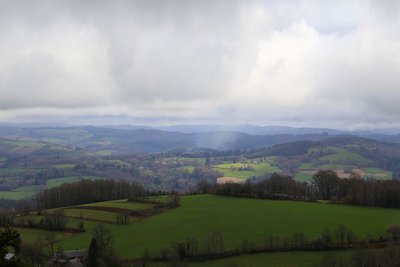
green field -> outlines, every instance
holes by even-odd
[[[36,192],[28,192],[10,191],[0,191],[0,199],[1,199],[20,200],[26,198],[32,197]]]
[[[28,198],[33,196],[37,193],[45,189],[46,189],[46,186],[40,185],[38,186],[25,186],[19,187],[11,191],[0,191],[0,199],[4,199],[19,200],[24,198]],[[74,176],[70,177],[65,177],[47,180],[47,189],[48,188],[51,188],[59,186],[66,183],[71,183],[80,181],[84,179],[105,179],[101,177],[91,176],[83,176],[79,177],[77,176]]]
[[[44,142],[53,143],[62,144],[67,142],[67,141],[62,139],[56,138],[41,138],[40,140]]]
[[[363,168],[362,171],[365,172],[365,177],[370,178],[381,180],[385,180],[392,179],[392,172],[386,171],[380,168]]]
[[[271,253],[249,254],[222,259],[199,262],[190,262],[186,265],[189,267],[206,267],[210,266],[217,267],[237,266],[254,267],[264,266],[273,267],[309,267],[319,263],[323,257],[329,253],[334,254],[340,257],[349,257],[352,251],[346,250],[344,251],[322,252],[285,252]],[[170,266],[170,263],[154,263],[149,265],[152,267],[165,267]]]
[[[85,220],[93,220],[114,223],[116,222],[116,213],[104,211],[95,210],[79,209],[72,208],[70,209],[64,209],[64,212],[65,216],[77,218]]]
[[[228,163],[216,165],[215,164],[214,169],[224,174],[224,176],[231,177],[239,178],[242,179],[246,179],[252,176],[261,176],[266,174],[269,173],[279,172],[281,170],[267,162],[262,162],[260,163]],[[248,167],[246,166],[250,166],[254,169],[253,170],[247,171],[238,171],[237,169],[241,167]]]
[[[74,164],[56,164],[52,166],[55,168],[62,169],[67,169],[74,168]]]
[[[82,219],[85,220],[90,220],[106,222],[112,223],[116,223],[117,219],[117,213],[121,211],[127,212],[147,209],[152,207],[154,204],[143,203],[131,202],[126,199],[124,200],[106,201],[70,207],[68,208],[64,208],[64,214],[69,217]],[[137,218],[129,217],[129,222],[137,221]],[[98,208],[98,210],[90,209],[92,207]]]
[[[185,163],[190,163],[188,164],[195,162],[200,165],[205,165],[206,158],[185,158],[183,157],[178,159],[182,161]]]
[[[299,169],[302,170],[314,169],[314,167],[315,169],[314,164],[310,163],[301,163]]]
[[[94,203],[81,205],[76,207],[84,206],[85,207],[86,206],[107,207],[123,209],[131,211],[138,210],[143,210],[149,208],[153,206],[152,204],[144,203],[130,202],[125,199],[126,200],[122,200],[108,201]]]
[[[327,155],[319,158],[322,160],[326,160],[330,162],[330,163],[339,164],[353,165],[356,164],[367,164],[371,162],[370,160],[358,154],[354,153],[342,148],[334,147],[329,147],[328,150],[334,153],[332,154]]]
[[[216,230],[222,233],[226,249],[232,249],[240,245],[242,241],[249,240],[261,244],[264,235],[274,235],[289,236],[295,231],[304,233],[311,238],[315,238],[326,228],[333,229],[342,223],[353,229],[356,235],[364,238],[369,234],[376,236],[383,234],[388,226],[392,224],[400,224],[400,210],[386,209],[315,203],[232,198],[209,195],[194,195],[181,198],[181,207],[145,219],[129,225],[108,224],[114,235],[116,248],[124,258],[130,258],[141,257],[146,248],[156,253],[161,247],[169,246],[175,242],[185,240],[189,237],[193,237],[203,242]],[[90,221],[85,221],[86,232],[62,241],[60,244],[66,249],[86,248],[89,244],[91,237],[91,229],[97,223]],[[70,224],[77,225],[80,220],[70,220]]]
[[[18,140],[4,140],[0,142],[3,144],[11,145],[13,146],[25,148],[39,148],[43,146],[44,146],[44,144],[32,141]]]
[[[44,188],[44,186],[22,186],[24,187],[19,187],[11,191],[0,191],[0,199],[4,199],[19,200],[25,198],[31,197],[38,192],[42,191]]]
[[[179,167],[186,170],[191,174],[192,174],[195,168],[195,166],[186,166],[182,167]]]
[[[301,173],[299,171],[298,174],[297,172],[293,178],[294,180],[302,182],[308,182],[312,180],[312,177],[313,175],[305,173]]]
[[[392,172],[386,171],[380,168],[365,168],[359,169],[353,166],[349,169],[358,174],[365,179],[388,180],[392,179]],[[298,181],[302,181],[307,182],[311,181],[313,174],[319,170],[317,169],[309,169],[303,171],[301,167],[301,171],[295,174],[294,179]],[[343,172],[346,166],[342,165],[334,164],[325,164],[319,166],[319,169],[332,170],[336,171],[339,177],[343,177],[343,175],[350,175]]]
[[[326,164],[322,164],[318,166],[317,166],[316,170],[322,169],[323,170],[342,170],[348,168],[356,168],[356,166],[352,165],[348,165],[333,163],[330,163]]]

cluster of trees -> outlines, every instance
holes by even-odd
[[[17,259],[20,265],[13,265],[15,261],[7,262],[3,264],[1,254],[0,257],[0,266],[9,267],[47,266],[65,266],[63,255],[64,249],[57,245],[57,240],[54,232],[51,232],[46,235],[39,238],[32,244],[24,243],[21,244]],[[114,267],[125,266],[113,247],[114,241],[113,235],[110,229],[103,224],[97,224],[92,231],[92,239],[89,247],[87,251],[87,256],[84,260],[84,266],[93,267],[105,266]],[[0,243],[2,240],[2,233],[0,230]],[[9,248],[10,243],[7,243],[7,247]]]
[[[7,209],[0,209],[0,226],[12,225],[14,219],[16,215],[17,214],[15,210]]]
[[[361,179],[359,175],[352,173],[349,178],[344,179],[338,177],[336,173],[328,170],[329,171],[318,171],[313,177],[312,182],[316,189],[318,199],[329,200],[350,204],[364,205],[385,207],[396,208],[400,208],[400,181],[394,180],[387,180],[383,181],[377,180],[367,180]]]
[[[311,192],[308,183],[295,181],[292,177],[278,174],[273,174],[270,178],[259,182],[253,183],[249,181],[245,183],[228,183],[224,184],[208,185],[208,189],[206,183],[199,184],[198,188],[201,192],[218,194],[222,195],[244,197],[274,198],[283,198],[281,199],[292,198],[303,199],[307,197],[315,196],[315,192]]]
[[[42,216],[40,220],[36,220],[29,216],[16,216],[19,214],[17,211],[13,210],[0,209],[0,226],[9,226],[9,225],[17,227],[21,227],[36,228],[48,230],[64,230],[66,226],[67,220],[63,209],[59,209],[51,212],[45,211],[38,213]]]
[[[64,214],[64,210],[63,209],[59,209],[55,211],[50,213],[48,212],[43,213],[43,217],[39,224],[39,226],[47,230],[64,230],[67,222],[67,219]]]
[[[106,227],[102,224],[97,224],[92,233],[93,235],[89,247],[86,262],[87,267],[109,266],[110,267],[119,266],[123,265],[113,246],[113,242],[114,242],[112,233],[110,229]]]
[[[253,171],[256,169],[253,166],[249,165],[245,165],[243,166],[236,167],[232,166],[231,169],[231,171]]]
[[[36,195],[37,208],[40,210],[67,206],[77,205],[96,202],[103,201],[127,198],[131,200],[137,200],[145,197],[146,193],[143,187],[137,184],[131,183],[125,181],[105,180],[102,179],[98,180],[83,180],[79,182],[70,184],[64,184],[59,187],[48,189]]]
[[[387,180],[383,181],[377,180],[364,180],[359,175],[352,173],[349,178],[339,178],[334,171],[326,170],[319,170],[313,177],[311,183],[295,181],[292,177],[278,174],[274,174],[268,179],[256,183],[248,182],[241,184],[232,184],[232,183],[216,185],[212,185],[205,183],[198,184],[198,191],[205,193],[214,193],[223,195],[245,197],[253,197],[279,199],[328,200],[339,203],[375,206],[395,208],[400,208],[400,181],[394,180]]]

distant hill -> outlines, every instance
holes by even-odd
[[[350,132],[331,129],[325,128],[311,128],[303,127],[299,128],[284,126],[260,126],[248,124],[243,125],[228,126],[224,125],[185,125],[163,126],[156,126],[155,128],[169,131],[173,131],[185,133],[216,132],[214,131],[236,132],[240,132],[249,134],[254,135],[264,135],[287,134],[293,135],[316,134],[346,134]]]
[[[190,151],[213,149],[222,150],[245,150],[266,147],[289,142],[304,140],[310,140],[314,141],[323,140],[330,136],[327,132],[319,133],[297,134],[251,134],[243,132],[223,130],[205,131],[200,131],[192,133],[188,133],[147,128],[145,129],[140,129],[128,127],[96,127],[90,126],[46,127],[28,127],[0,126],[0,138],[23,140],[30,140],[40,142],[45,142],[83,148],[93,152],[106,151],[113,154],[122,154],[142,152]]]
[[[294,175],[296,179],[307,181],[318,169],[328,169],[335,170],[342,177],[348,177],[351,172],[356,172],[362,177],[366,178],[383,179],[400,178],[400,144],[381,142],[366,138],[347,135],[341,135],[319,140],[305,140],[281,144],[249,152],[245,156],[250,159],[275,156],[274,164],[286,173]]]
[[[286,143],[301,141],[321,141],[335,137],[353,136],[364,137],[384,142],[400,143],[400,135],[389,135],[366,132],[353,134],[349,132],[320,128],[299,128],[275,126],[257,126],[251,125],[231,126],[209,125],[188,125],[166,126],[155,128],[144,126],[135,126],[127,125],[98,127],[92,126],[44,126],[34,127],[35,124],[23,125],[12,124],[0,126],[0,138],[41,142],[83,148],[91,152],[96,152],[100,155],[113,154],[125,154],[143,152],[190,151],[219,150],[249,150],[260,149]]]

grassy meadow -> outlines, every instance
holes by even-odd
[[[239,256],[201,262],[188,262],[187,267],[206,267],[210,266],[217,267],[238,266],[255,267],[263,266],[274,267],[309,267],[319,263],[323,257],[329,253],[342,257],[349,257],[352,251],[347,250],[343,251],[323,252],[288,252],[268,253],[250,254],[246,254]],[[170,263],[154,263],[149,265],[152,267],[165,267],[170,266]]]
[[[246,240],[261,244],[264,236],[271,235],[289,236],[294,232],[302,232],[310,238],[315,238],[326,228],[334,230],[338,225],[343,224],[352,229],[357,236],[364,238],[368,235],[378,236],[385,233],[388,226],[392,224],[400,224],[400,210],[388,209],[315,203],[234,198],[210,195],[193,195],[181,197],[181,207],[152,216],[127,225],[106,224],[112,230],[114,237],[116,250],[120,253],[123,258],[132,258],[141,257],[146,249],[152,252],[158,252],[160,248],[167,247],[176,242],[192,237],[198,239],[201,245],[216,230],[223,235],[226,249],[232,249],[240,245],[242,241]],[[86,232],[62,240],[59,244],[65,249],[87,248],[91,238],[91,231],[97,222],[93,221],[84,221]],[[69,219],[69,225],[76,225],[81,221],[78,219]],[[22,239],[28,242],[36,242],[23,234]]]
[[[222,164],[214,165],[214,169],[224,174],[224,176],[231,177],[239,178],[242,179],[246,179],[253,176],[260,176],[264,175],[268,173],[280,172],[280,169],[276,167],[271,165],[271,163],[267,162],[261,162],[259,163],[226,163]],[[244,171],[246,170],[240,171],[237,169],[241,168],[245,168],[249,166],[252,170]]]
[[[380,168],[366,167],[372,161],[356,153],[351,152],[344,148],[334,147],[324,148],[324,155],[318,158],[317,163],[305,162],[301,163],[299,167],[299,171],[295,174],[293,178],[298,181],[302,181],[307,182],[311,181],[313,174],[320,170],[335,170],[340,177],[348,177],[351,170],[352,171],[358,174],[365,179],[387,180],[392,178],[392,173]],[[319,148],[313,148],[308,151],[308,154],[320,153]]]
[[[86,179],[103,179],[102,177],[90,176],[72,176],[68,177],[64,177],[60,178],[50,179],[47,181],[47,185],[33,186],[24,186],[18,187],[11,191],[0,191],[0,199],[5,199],[18,200],[32,197],[37,193],[47,188],[51,188],[59,186],[66,183],[71,183],[80,181]]]
[[[41,191],[46,187],[44,186],[21,186],[23,187],[19,187],[11,191],[0,191],[0,199],[21,200],[19,199],[29,198],[33,196],[37,193]]]
[[[130,202],[125,199],[123,200],[119,200],[109,201],[99,202],[77,206],[76,205],[77,208],[82,207],[102,207],[111,208],[124,209],[128,211],[143,210],[149,208],[153,206],[152,204],[144,203],[142,203]]]

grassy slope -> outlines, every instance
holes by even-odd
[[[28,198],[33,196],[37,193],[47,188],[45,187],[47,186],[22,186],[24,187],[19,187],[11,191],[0,191],[0,200],[1,198],[5,199],[18,200],[25,198]],[[48,180],[47,185],[48,188],[51,188],[59,186],[65,183],[71,183],[79,181],[85,179],[103,179],[102,177],[90,176],[82,176],[80,177],[76,176],[73,176],[69,177],[65,177],[53,179]]]
[[[327,147],[326,152],[332,153],[318,158],[323,161],[327,161],[330,163],[321,164],[316,166],[311,163],[300,163],[300,170],[312,170],[316,172],[317,170],[322,169],[326,170],[328,169],[332,170],[357,169],[361,166],[371,163],[370,160],[358,154],[349,151],[344,148],[336,147]],[[379,168],[362,168],[364,178],[371,178],[381,180],[386,180],[392,178],[392,173]],[[312,175],[299,172],[294,176],[294,180],[303,181],[311,181]],[[319,148],[313,148],[309,150],[309,153],[318,153]]]
[[[63,169],[69,169],[74,168],[75,165],[73,164],[57,164],[53,165],[54,168]]]
[[[307,182],[312,180],[312,176],[311,174],[301,173],[299,172],[298,174],[297,172],[293,178],[295,180],[303,182]]]
[[[371,162],[370,160],[358,154],[349,151],[343,148],[333,147],[330,148],[330,150],[336,153],[328,155],[327,155],[320,158],[322,160],[327,160],[331,163],[335,163],[352,164],[356,163],[361,164],[366,164]]]
[[[290,235],[295,231],[302,232],[313,239],[325,228],[335,229],[341,223],[353,229],[358,236],[365,237],[370,233],[374,235],[382,234],[390,224],[400,224],[400,211],[397,210],[313,203],[231,198],[206,195],[182,196],[182,207],[160,214],[132,224],[123,226],[117,225],[109,225],[114,235],[116,248],[124,258],[140,257],[146,248],[152,251],[158,251],[161,247],[168,246],[177,241],[184,240],[189,237],[195,237],[203,242],[213,231],[219,231],[223,234],[225,242],[227,248],[233,248],[239,245],[244,239],[261,242],[263,236],[271,234]],[[96,224],[93,222],[84,222],[87,232],[64,241],[60,244],[66,249],[84,248],[88,246],[91,238],[91,228]],[[71,225],[79,222],[71,220]]]
[[[128,211],[143,210],[149,208],[153,206],[152,204],[130,202],[125,199],[125,200],[106,201],[76,206],[70,208],[64,209],[65,216],[86,220],[93,220],[114,223],[116,223],[117,215],[118,211],[102,210],[93,210],[81,208],[82,207],[92,207],[92,206],[96,207],[113,208],[124,209]],[[128,222],[133,222],[137,220],[137,218],[130,217]]]
[[[351,255],[351,251],[345,251],[323,252],[300,252],[278,253],[270,253],[252,254],[242,255],[237,257],[201,262],[191,262],[186,266],[193,267],[204,267],[208,266],[219,267],[236,266],[257,267],[261,266],[276,267],[307,267],[312,266],[320,262],[323,256],[329,253],[334,253],[341,257],[345,257]],[[169,263],[155,263],[150,265],[150,267],[163,267],[170,266]]]
[[[17,188],[12,191],[0,191],[0,199],[2,198],[4,199],[19,200],[24,198],[31,197],[38,192],[41,192],[39,191],[43,190],[44,186],[22,186],[24,187],[19,187]]]
[[[271,173],[278,172],[281,170],[267,162],[263,162],[261,163],[256,163],[258,164],[251,163],[247,164],[237,163],[228,163],[216,165],[213,167],[217,170],[225,174],[224,175],[224,176],[240,178],[241,179],[247,179],[248,177],[265,175],[267,173]],[[231,167],[236,168],[242,167],[246,167],[247,166],[251,166],[255,169],[251,171],[240,171],[232,170]]]
[[[142,203],[128,202],[126,199],[124,200],[107,201],[81,205],[82,206],[92,206],[105,207],[109,207],[120,208],[133,211],[134,210],[141,210],[149,208],[153,205],[152,204]]]
[[[64,209],[64,213],[65,215],[70,217],[81,218],[84,220],[95,220],[114,223],[116,222],[116,214],[112,212],[94,210],[80,209],[76,208],[78,209],[73,208],[75,209]]]

